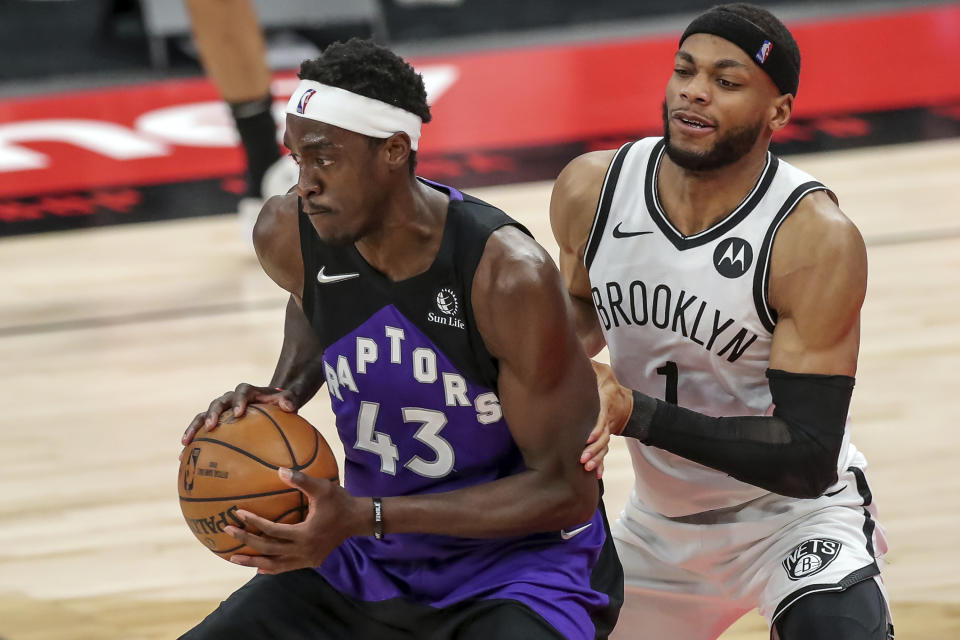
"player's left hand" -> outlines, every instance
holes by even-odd
[[[601,407],[596,424],[588,437],[587,445],[580,457],[580,461],[588,472],[596,469],[598,479],[602,477],[603,469],[603,460],[609,450],[610,437],[621,433],[632,410],[632,396],[629,390],[619,384],[610,366],[591,360],[596,375]]]
[[[604,429],[608,435],[621,435],[633,410],[633,396],[630,390],[620,384],[610,366],[596,361],[591,360],[596,375],[601,406],[596,429]]]
[[[228,559],[235,564],[258,568],[258,573],[273,574],[304,568],[319,567],[331,552],[349,537],[372,531],[372,510],[363,510],[361,504],[335,481],[311,477],[299,471],[279,469],[280,480],[304,493],[308,503],[308,512],[303,522],[295,524],[276,523],[243,510],[237,510],[236,515],[244,524],[259,529],[262,533],[258,535],[234,526],[225,527],[225,531],[239,541],[261,552],[263,556],[233,555]]]
[[[610,432],[605,423],[598,421],[588,437],[587,444],[580,458],[580,462],[587,471],[591,471],[596,470],[596,476],[599,480],[602,476],[604,467],[603,460],[609,450]]]

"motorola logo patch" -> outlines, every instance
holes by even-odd
[[[836,559],[842,547],[842,543],[837,540],[816,538],[805,541],[793,549],[783,561],[782,566],[791,580],[797,580],[817,574],[823,570]]]
[[[735,237],[731,237],[723,240],[718,244],[714,252],[713,259],[714,265],[719,274],[727,278],[737,278],[745,274],[752,265],[753,257],[752,247],[745,240]]]

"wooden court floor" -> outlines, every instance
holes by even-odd
[[[266,383],[281,342],[284,296],[259,270],[230,216],[0,239],[0,517],[0,639],[13,640],[176,637],[213,608],[219,599],[250,578],[250,571],[218,559],[196,542],[180,516],[176,495],[178,439],[190,418],[214,397],[239,382]],[[885,573],[900,639],[960,638],[960,437],[955,416],[960,374],[960,139],[790,158],[836,190],[846,213],[858,224],[869,244],[869,291],[863,317],[861,360],[853,406],[854,440],[870,461],[868,474],[891,546]],[[556,254],[546,219],[549,182],[474,190],[520,219]],[[607,461],[607,506],[615,517],[629,489],[632,474],[624,447],[615,446]],[[766,639],[763,621],[753,613],[722,636],[726,640]],[[302,411],[329,439],[336,440],[324,394]]]

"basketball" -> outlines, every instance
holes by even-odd
[[[230,413],[223,414],[216,429],[201,433],[190,443],[180,464],[178,483],[180,506],[188,526],[197,539],[218,556],[228,559],[232,554],[260,555],[258,551],[239,542],[223,531],[227,525],[246,528],[234,514],[239,508],[273,521],[289,524],[301,522],[306,515],[307,501],[301,492],[283,483],[276,472],[282,466],[319,478],[338,479],[337,463],[326,441],[314,427],[301,417],[271,405],[249,405],[245,414],[237,419]],[[254,527],[248,527],[252,533],[259,533]]]

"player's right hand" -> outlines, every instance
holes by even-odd
[[[195,416],[181,438],[181,443],[186,447],[200,431],[209,431],[215,428],[219,422],[221,415],[229,411],[237,418],[245,414],[248,405],[252,403],[267,404],[272,404],[287,412],[296,412],[299,407],[299,403],[292,392],[274,387],[260,387],[241,382],[235,390],[226,392],[211,402],[207,411],[199,413]]]

